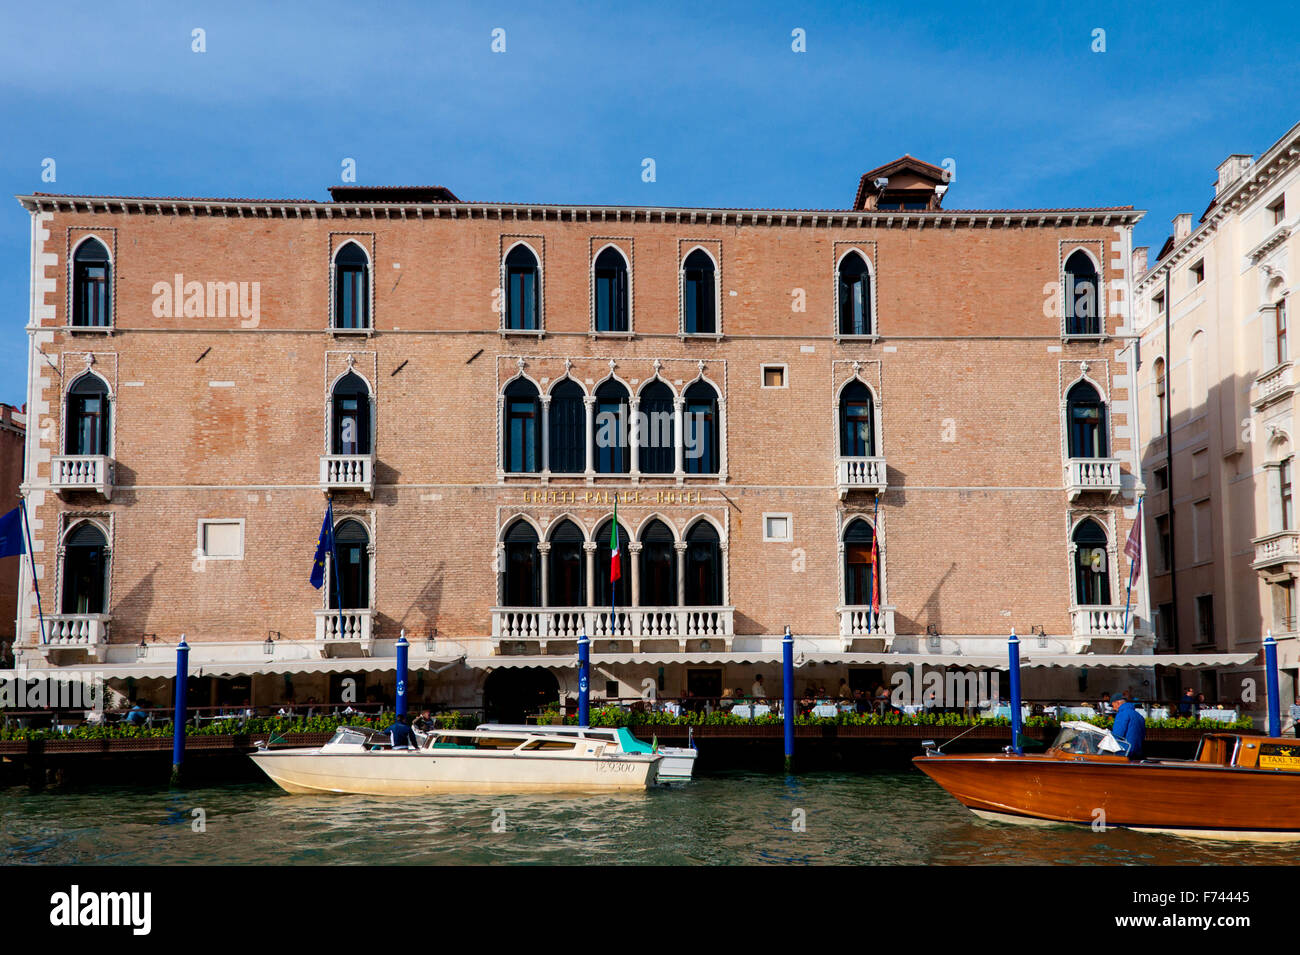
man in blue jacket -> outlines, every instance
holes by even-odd
[[[1142,759],[1142,748],[1145,732],[1145,719],[1133,702],[1120,697],[1115,701],[1116,711],[1111,734],[1124,748],[1129,760]]]
[[[414,733],[406,723],[405,715],[398,715],[394,723],[389,729],[389,733],[392,740],[394,750],[418,749],[419,745]]]

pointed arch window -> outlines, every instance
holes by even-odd
[[[640,601],[642,606],[655,607],[668,607],[677,605],[677,574],[674,535],[665,523],[657,519],[652,521],[642,529],[640,537],[642,546],[640,554]]]
[[[683,432],[683,470],[689,474],[717,474],[720,468],[720,426],[718,396],[712,386],[703,381],[697,381],[688,387],[685,393]]]
[[[876,569],[877,550],[874,529],[865,519],[857,518],[850,522],[844,532],[844,598],[846,606],[872,606],[875,596],[874,591],[879,579]]]
[[[1074,532],[1072,540],[1075,546],[1075,573],[1076,601],[1079,606],[1108,605],[1112,602],[1109,575],[1109,559],[1107,547],[1107,534],[1095,520],[1088,518],[1081,522]]]
[[[708,521],[699,520],[686,533],[685,576],[685,606],[721,606],[723,600],[721,548],[717,530]]]
[[[505,429],[503,453],[504,470],[510,473],[534,473],[540,470],[541,407],[537,388],[525,379],[517,378],[508,385],[505,392]]]
[[[1073,386],[1067,394],[1068,448],[1070,458],[1108,458],[1108,449],[1105,405],[1094,388],[1088,382],[1080,381]]]
[[[713,334],[717,332],[715,283],[715,269],[713,261],[703,249],[695,249],[686,257],[683,268],[683,312],[684,330],[686,334]]]
[[[581,530],[575,523],[566,519],[555,528],[550,537],[548,577],[548,605],[552,607],[586,607],[586,581],[584,543],[585,539]]]
[[[330,609],[367,609],[370,605],[370,580],[369,535],[362,522],[352,519],[346,519],[338,523],[335,532],[335,551],[338,562],[337,574],[332,574],[330,581]],[[340,587],[343,600],[340,604]]]
[[[537,533],[527,521],[517,520],[507,531],[505,537],[504,600],[507,607],[540,607],[540,566]]]
[[[1077,250],[1067,258],[1065,266],[1065,307],[1066,331],[1068,335],[1097,335],[1101,334],[1099,290],[1099,275],[1091,257],[1081,250]]]
[[[337,455],[367,455],[371,453],[370,392],[364,380],[354,372],[348,372],[335,384],[332,395],[331,453]]]
[[[662,380],[656,380],[644,388],[640,395],[638,410],[643,417],[644,423],[640,435],[639,470],[646,474],[673,474],[675,469],[675,436],[676,426],[672,391]]]
[[[100,528],[89,522],[82,522],[74,527],[65,539],[63,563],[62,612],[69,614],[101,614],[106,612],[105,603],[107,572],[107,542]]]
[[[871,300],[871,276],[865,259],[856,252],[850,252],[841,261],[838,271],[838,293],[839,331],[841,335],[871,335],[873,331],[873,320]]]
[[[627,442],[628,430],[629,398],[626,388],[615,380],[607,380],[598,387],[596,395],[592,456],[597,473],[606,474],[628,473],[630,469],[630,449]]]
[[[71,325],[81,327],[108,327],[111,323],[111,265],[107,248],[97,239],[89,238],[81,243],[74,254],[73,283],[73,310]]]
[[[513,247],[506,256],[505,264],[506,292],[506,328],[512,330],[536,330],[540,327],[538,294],[539,284],[539,265],[536,257],[527,246],[520,244]]]
[[[335,256],[334,326],[341,329],[366,329],[370,327],[370,262],[364,250],[355,242],[349,241],[340,247]]]
[[[552,389],[548,412],[549,422],[549,468],[552,473],[584,473],[586,465],[586,433],[585,412],[582,389],[573,379],[565,378]]]
[[[597,257],[594,268],[595,314],[596,332],[629,332],[629,305],[627,261],[618,249],[607,246]]]
[[[606,520],[596,531],[595,607],[609,607],[611,603],[611,584],[610,577],[612,552],[610,546],[612,520]],[[631,605],[631,576],[628,544],[630,539],[624,527],[620,524],[617,531],[620,556],[620,577],[613,585],[613,604],[619,608],[625,608]]]
[[[71,455],[109,455],[109,448],[111,407],[107,387],[103,380],[93,374],[84,374],[70,388],[68,396],[65,453]]]
[[[875,457],[874,411],[874,398],[869,388],[859,380],[854,380],[845,386],[840,395],[840,431],[841,457]]]

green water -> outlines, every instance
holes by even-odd
[[[740,772],[704,777],[683,787],[625,795],[440,796],[426,799],[292,796],[265,782],[185,790],[104,788],[35,792],[13,788],[0,791],[0,863],[123,864],[788,864],[1297,864],[1300,847],[1217,844],[1115,830],[1100,834],[1084,828],[1032,828],[979,821],[917,771],[870,774],[810,773],[796,777]],[[194,832],[195,808],[205,811],[206,832]],[[807,831],[793,831],[801,809]]]

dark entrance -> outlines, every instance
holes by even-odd
[[[716,699],[721,697],[722,691],[722,669],[692,669],[687,671],[687,692],[690,697],[697,698]]]
[[[556,678],[550,671],[539,667],[516,668],[497,668],[487,678],[484,685],[484,703],[485,719],[490,722],[517,724],[525,722],[527,717],[534,716],[549,704],[559,704],[559,690]]]
[[[884,684],[884,672],[882,668],[850,667],[848,678],[850,690],[854,691],[861,690],[864,694],[871,695],[877,686]]]

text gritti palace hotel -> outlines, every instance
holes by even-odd
[[[466,202],[444,187],[332,187],[330,201],[31,195],[31,305],[25,486],[43,621],[25,562],[15,659],[30,670],[104,674],[123,692],[162,706],[182,633],[201,683],[193,704],[333,700],[350,676],[372,697],[392,698],[398,635],[411,642],[412,706],[477,707],[507,718],[577,694],[576,638],[592,638],[593,697],[716,696],[764,677],[776,694],[783,630],[794,633],[800,682],[870,688],[906,666],[1004,667],[1010,630],[1022,637],[1028,694],[1087,695],[1153,678],[1146,574],[1131,579],[1124,550],[1142,492],[1132,389],[1138,364],[1127,290],[1134,208],[945,209],[958,185],[947,170],[905,155],[844,185],[848,208],[807,210]],[[319,590],[308,581],[328,507],[337,541]]]

